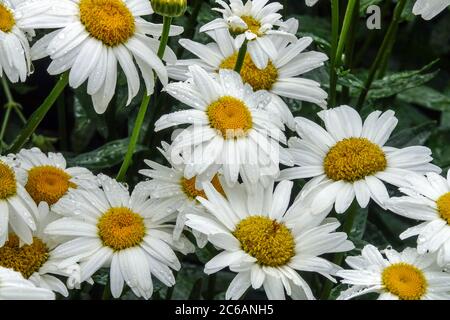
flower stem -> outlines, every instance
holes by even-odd
[[[3,88],[8,101],[4,108],[6,108],[5,117],[4,117],[0,132],[0,144],[4,143],[3,142],[4,135],[6,131],[7,125],[9,121],[11,110],[14,106],[15,103],[12,97],[12,95],[10,91],[9,86],[5,77],[1,78]]]
[[[406,3],[406,0],[399,0],[395,8],[392,20],[391,21],[380,48],[377,53],[376,57],[369,71],[368,77],[360,94],[356,107],[360,109],[364,103],[371,86],[375,78],[377,72],[384,58],[387,62],[388,55],[390,52],[389,47],[391,46],[391,42],[395,40],[395,34],[399,23],[401,19],[401,13],[402,13]]]
[[[15,153],[19,151],[29,138],[34,132],[57,99],[67,85],[69,80],[69,76],[68,71],[60,76],[60,78],[50,93],[38,109],[33,113],[20,133],[13,143],[13,145],[8,149],[8,153]]]
[[[240,73],[241,70],[244,63],[245,58],[247,51],[248,44],[247,46],[248,41],[246,39],[239,50],[236,63],[234,69],[236,72]]]
[[[354,200],[351,206],[348,210],[345,219],[343,227],[343,230],[349,237],[352,230],[355,218],[358,212],[358,204],[356,200]],[[321,294],[320,299],[324,300],[329,298],[331,291],[333,287],[333,283],[331,281],[327,280],[325,284]],[[339,252],[334,255],[333,262],[337,265],[341,266],[345,253],[343,252]]]
[[[330,59],[330,77],[329,100],[329,104],[330,108],[335,106],[336,96],[337,76],[336,71],[336,56],[338,44],[339,32],[339,0],[331,0],[332,24],[332,33]]]
[[[354,10],[357,0],[349,0],[344,18],[343,25],[340,36],[339,35],[339,40],[336,52],[335,63],[335,67],[339,67],[341,65],[342,61],[342,56],[344,48],[347,42],[347,38],[349,34],[349,30],[353,19]]]
[[[131,163],[132,159],[139,137],[148,107],[150,100],[150,96],[144,94],[138,113],[134,126],[127,152],[118,174],[116,178],[117,181],[124,181],[126,174]],[[161,37],[160,44],[158,50],[158,57],[162,59],[164,55],[167,44],[168,43],[169,33],[172,21],[172,18],[164,16],[163,19],[163,29]]]

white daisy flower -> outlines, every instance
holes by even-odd
[[[0,300],[55,300],[55,294],[51,291],[47,289],[43,288],[38,288],[30,281],[24,279],[20,273],[6,268],[0,267]]]
[[[207,235],[210,242],[223,251],[205,265],[205,273],[211,274],[227,267],[238,274],[231,283],[226,293],[226,299],[239,299],[250,286],[255,289],[263,287],[269,299],[285,299],[285,292],[294,299],[314,299],[311,289],[297,271],[317,272],[333,281],[332,276],[340,267],[318,256],[325,254],[352,250],[354,246],[343,232],[334,232],[340,225],[336,219],[324,219],[327,213],[312,214],[305,208],[301,195],[288,210],[293,182],[283,181],[273,190],[273,184],[265,189],[259,184],[254,193],[248,193],[243,185],[237,185],[231,189],[224,184],[225,197],[208,182],[203,184],[207,199],[201,197],[197,198],[212,215],[208,217],[192,214],[187,215],[187,225]]]
[[[191,124],[188,128],[176,136],[172,144],[172,159],[181,153],[186,165],[184,169],[184,177],[188,179],[205,174],[211,177],[221,170],[228,185],[233,185],[238,179],[239,175],[249,186],[259,182],[266,183],[279,174],[279,162],[291,165],[289,155],[278,143],[285,143],[284,127],[280,119],[264,108],[270,103],[270,95],[264,91],[254,92],[249,85],[244,85],[240,76],[236,72],[229,70],[220,70],[219,75],[209,74],[198,66],[193,66],[189,68],[193,78],[183,83],[170,83],[165,89],[170,95],[193,108],[164,115],[155,123],[155,131],[181,124]]]
[[[420,255],[415,248],[407,248],[401,252],[391,249],[387,249],[383,251],[384,257],[377,248],[371,245],[364,246],[361,256],[346,257],[346,262],[353,270],[342,270],[337,272],[337,276],[343,278],[342,283],[351,285],[351,287],[340,294],[339,300],[349,299],[370,293],[379,293],[378,300],[446,300],[450,299],[450,274],[443,272],[435,263],[435,256],[431,254]]]
[[[27,35],[33,35],[33,32],[29,30],[24,30],[20,25],[22,16],[15,11],[16,6],[23,2],[25,0],[0,0],[0,78],[4,72],[11,82],[25,81],[31,70],[31,58],[29,42],[28,43]]]
[[[152,275],[168,286],[175,285],[175,280],[171,269],[180,270],[180,264],[173,248],[185,254],[195,251],[193,245],[182,235],[178,241],[173,240],[173,226],[166,223],[174,220],[174,214],[168,209],[166,204],[157,199],[150,199],[147,191],[139,184],[130,195],[127,189],[122,185],[114,180],[103,175],[98,175],[101,189],[81,190],[70,190],[70,197],[62,200],[54,206],[54,211],[64,217],[48,225],[45,231],[48,235],[59,236],[66,236],[72,239],[55,248],[54,253],[55,257],[65,259],[65,263],[79,262],[81,270],[81,281],[86,281],[97,271],[103,267],[110,267],[110,284],[112,296],[116,298],[120,297],[125,282],[129,286],[136,296],[149,299],[153,291]]]
[[[266,68],[270,58],[274,60],[277,55],[276,45],[271,41],[269,35],[275,35],[278,37],[282,37],[294,42],[297,40],[296,36],[281,29],[274,29],[275,26],[283,26],[282,17],[278,12],[284,7],[280,3],[274,2],[267,4],[270,0],[247,0],[245,6],[241,0],[229,0],[230,4],[220,0],[215,1],[223,8],[212,9],[222,13],[223,17],[214,20],[206,24],[200,28],[200,32],[207,32],[219,29],[229,29],[232,34],[236,35],[234,48],[241,48],[245,41],[248,41],[248,51],[255,65],[260,69]]]
[[[422,16],[422,18],[426,20],[430,20],[432,19],[444,10],[449,6],[450,6],[450,0],[417,0],[414,5],[412,10],[413,14]]]
[[[50,209],[68,194],[69,190],[80,188],[88,189],[97,186],[97,179],[88,169],[80,167],[75,167],[67,168],[66,160],[61,153],[51,153],[45,154],[38,148],[23,149],[16,155],[18,164],[26,171],[27,175],[24,186],[26,190],[38,206],[44,201]]]
[[[254,91],[267,90],[272,94],[272,100],[270,106],[274,111],[279,113],[282,119],[291,129],[295,130],[295,122],[292,113],[287,105],[280,97],[285,97],[313,103],[325,108],[326,104],[327,93],[321,89],[319,83],[309,79],[298,77],[303,74],[322,66],[328,58],[325,54],[315,51],[303,52],[312,42],[312,38],[308,37],[301,38],[296,43],[290,44],[282,38],[272,36],[278,52],[274,60],[269,59],[267,66],[263,69],[257,68],[248,53],[246,57],[240,74],[244,82],[251,85]],[[181,39],[180,44],[200,59],[178,60],[176,64],[168,66],[169,76],[178,80],[188,80],[188,67],[192,65],[200,65],[207,71],[213,73],[221,69],[234,69],[237,59],[239,49],[235,45],[229,31],[224,28],[208,34],[213,38],[215,42],[205,45],[186,39]],[[298,20],[291,19],[285,23],[289,25],[289,32],[296,33],[298,28]]]
[[[47,71],[54,76],[70,69],[69,83],[73,88],[77,88],[87,80],[87,93],[92,96],[94,107],[97,113],[104,113],[115,92],[117,77],[117,61],[125,74],[128,84],[128,105],[139,91],[140,86],[139,73],[134,63],[137,63],[145,83],[148,95],[152,94],[154,89],[154,70],[163,84],[167,84],[168,80],[167,73],[163,64],[156,54],[159,42],[156,38],[161,35],[162,26],[146,22],[141,16],[154,13],[148,0],[42,0],[38,1],[27,1],[17,9],[23,15],[19,26],[29,28],[55,28],[59,29],[46,35],[33,46],[32,51],[33,59],[39,59],[49,55],[53,60]],[[176,60],[175,54],[169,48],[164,57],[172,62]],[[183,32],[181,27],[172,27],[171,36]],[[148,37],[147,33],[155,37]]]
[[[417,175],[410,175],[406,177],[407,185],[399,189],[407,196],[391,198],[386,204],[388,209],[400,215],[416,220],[423,221],[418,225],[408,229],[400,235],[401,240],[414,236],[418,236],[417,241],[417,249],[420,254],[428,252],[437,252],[437,261],[440,266],[450,265],[450,170],[447,174],[447,179],[435,173],[429,173],[425,176]]]
[[[8,157],[4,157],[0,156],[0,242],[0,246],[4,245],[8,238],[9,230],[8,226],[15,232],[22,242],[29,244],[33,242],[32,231],[36,230],[36,226],[35,219],[38,215],[38,210],[36,205],[24,187],[27,175],[25,171],[17,166],[12,156]]]
[[[20,239],[14,234],[10,232],[8,240],[0,249],[0,267],[9,268],[21,273],[24,278],[29,280],[37,287],[51,290],[67,297],[68,293],[66,285],[54,275],[68,277],[68,281],[69,288],[73,288],[79,284],[79,266],[75,264],[65,266],[64,268],[60,268],[61,260],[54,257],[53,250],[58,243],[44,234],[43,231],[48,224],[57,218],[49,212],[48,207],[44,202],[39,208],[39,216],[37,219],[37,229],[33,234],[33,243],[21,246]]]
[[[282,171],[279,179],[289,179],[312,178],[309,196],[315,198],[312,202],[313,207],[317,206],[319,211],[334,204],[336,212],[343,213],[348,209],[355,197],[361,207],[366,207],[371,198],[379,205],[384,208],[384,204],[389,197],[386,187],[382,181],[397,186],[404,184],[404,176],[412,172],[422,173],[429,172],[440,172],[441,168],[429,163],[432,159],[430,149],[422,146],[413,146],[400,149],[392,147],[385,146],[398,121],[391,110],[385,112],[377,111],[371,113],[363,123],[359,114],[352,108],[348,106],[343,106],[319,112],[319,117],[324,121],[326,130],[306,118],[296,118],[297,124],[297,132],[300,138],[291,138],[289,142],[290,150],[295,163],[299,167],[289,168]]]
[[[151,169],[144,169],[139,171],[139,173],[152,179],[141,184],[149,191],[151,198],[158,199],[163,202],[166,202],[169,208],[177,213],[176,225],[174,229],[174,239],[178,240],[185,226],[186,217],[186,213],[206,214],[206,210],[196,199],[197,195],[206,198],[202,185],[202,181],[211,181],[214,186],[219,192],[224,193],[217,175],[210,177],[194,177],[187,180],[184,176],[184,163],[173,162],[170,156],[171,151],[169,144],[162,142],[162,148],[157,148],[169,163],[171,167],[167,167],[150,160],[143,160]],[[197,240],[198,247],[203,247],[206,243],[206,238],[194,230],[193,233]]]

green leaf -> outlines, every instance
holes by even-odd
[[[427,142],[427,146],[432,150],[434,159],[433,163],[441,167],[444,171],[450,167],[450,148],[448,147],[449,143],[450,133],[450,129],[447,128],[436,130]]]
[[[415,104],[420,106],[426,108],[439,111],[445,111],[450,112],[450,96],[441,93],[434,89],[427,86],[421,86],[416,88],[406,91],[398,95],[398,99],[406,102]]]
[[[377,99],[389,97],[405,91],[409,89],[414,88],[420,86],[434,78],[437,75],[438,71],[423,74],[424,71],[431,67],[431,64],[419,70],[409,71],[400,72],[388,75],[383,78],[379,80],[374,81],[368,96],[371,99]]]
[[[324,17],[301,15],[295,15],[293,16],[299,20],[299,31],[296,35],[300,37],[308,36],[312,38],[316,43],[328,48],[330,47],[331,25],[329,19],[323,18]]]
[[[108,136],[108,128],[106,122],[105,117],[96,113],[93,106],[91,98],[87,93],[86,85],[84,85],[79,88],[74,90],[74,106],[79,105],[83,108],[85,113],[87,117],[93,121],[97,130],[102,137],[106,139]]]
[[[121,163],[128,149],[129,139],[123,139],[110,142],[97,149],[87,153],[81,154],[73,158],[69,158],[67,163],[71,166],[78,166],[85,167],[92,170],[99,170],[112,167]],[[135,149],[135,153],[145,150],[146,148],[138,144]]]
[[[366,208],[359,208],[359,205],[358,207],[358,211],[355,217],[349,237],[352,239],[362,239],[363,236],[365,232],[366,228],[368,213],[368,209]]]
[[[388,142],[387,145],[400,148],[417,145],[423,145],[431,135],[433,131],[436,127],[437,123],[436,121],[431,121],[424,123],[414,127],[405,128],[396,134],[391,137]]]

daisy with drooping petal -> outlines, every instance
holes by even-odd
[[[110,267],[110,283],[112,295],[116,298],[120,297],[125,282],[137,296],[149,299],[153,292],[152,274],[167,286],[175,285],[175,279],[171,269],[180,270],[180,264],[173,248],[185,254],[193,252],[194,246],[182,235],[177,242],[173,238],[173,226],[167,223],[174,220],[174,215],[167,205],[159,200],[150,199],[147,191],[139,183],[131,195],[123,185],[104,175],[98,175],[101,188],[88,190],[70,190],[70,197],[62,199],[54,206],[53,210],[64,217],[48,225],[45,232],[53,236],[66,236],[72,239],[56,247],[53,252],[56,257],[64,260],[62,265],[79,262],[81,270],[81,281],[86,281],[102,267]]]
[[[0,267],[0,300],[55,300],[55,294],[50,290],[43,288],[37,288],[32,282],[27,280],[23,278],[21,274],[10,269]]]
[[[285,169],[280,173],[280,179],[313,178],[309,195],[314,198],[311,205],[319,210],[335,203],[335,212],[342,213],[348,209],[355,197],[359,205],[363,208],[367,206],[371,198],[379,205],[384,208],[384,204],[389,197],[386,187],[382,181],[400,187],[404,182],[404,176],[412,172],[422,173],[429,172],[440,172],[440,168],[430,163],[432,159],[430,149],[422,146],[413,146],[399,149],[385,145],[398,122],[393,111],[387,111],[383,113],[379,111],[372,112],[363,123],[359,114],[352,108],[348,106],[343,106],[319,112],[319,117],[324,121],[326,130],[308,119],[297,117],[297,132],[300,138],[290,138],[289,145],[291,154],[297,167]]]
[[[154,90],[154,70],[163,84],[167,84],[168,78],[164,65],[156,53],[160,42],[155,38],[147,36],[147,34],[157,37],[161,35],[162,26],[147,22],[141,16],[153,13],[149,0],[43,0],[39,1],[27,1],[16,9],[21,12],[22,18],[20,22],[20,27],[33,28],[55,28],[59,29],[46,35],[33,46],[32,51],[33,59],[39,59],[48,55],[53,59],[47,71],[52,75],[60,74],[70,69],[69,83],[73,88],[77,88],[87,80],[87,93],[91,95],[96,112],[101,114],[105,111],[115,92],[117,77],[117,62],[126,75],[128,86],[128,105],[139,91],[140,85],[139,74],[135,64],[139,67],[149,96]],[[176,60],[175,54],[169,48],[163,58],[172,62]],[[182,27],[172,27],[171,35],[182,33]]]
[[[224,193],[217,175],[210,177],[194,177],[187,180],[184,176],[184,163],[178,163],[172,160],[170,154],[170,146],[163,141],[162,148],[157,148],[164,156],[166,160],[170,163],[171,167],[167,167],[150,160],[144,160],[151,169],[143,169],[138,172],[152,179],[141,184],[149,191],[151,198],[158,199],[162,202],[167,202],[168,207],[177,213],[176,225],[174,229],[174,239],[178,240],[185,226],[186,217],[186,213],[207,214],[204,208],[196,199],[197,196],[207,197],[202,189],[202,181],[211,181],[214,186],[219,192]],[[197,240],[197,244],[202,247],[206,244],[205,237],[194,230],[193,233]]]
[[[417,0],[414,5],[412,10],[413,14],[422,16],[422,18],[426,20],[430,20],[432,19],[444,10],[449,6],[450,6],[450,0]]]
[[[229,70],[220,70],[219,74],[209,74],[199,66],[190,66],[190,72],[193,78],[186,82],[174,83],[169,84],[165,89],[170,95],[191,107],[191,109],[164,115],[155,123],[155,131],[182,124],[191,124],[188,128],[176,136],[172,144],[172,158],[181,152],[185,165],[184,178],[189,179],[206,173],[212,178],[219,170],[223,174],[227,183],[231,185],[237,182],[239,176],[250,185],[260,182],[266,183],[279,174],[279,162],[291,164],[289,156],[279,143],[285,141],[285,137],[282,131],[284,127],[280,119],[265,109],[271,99],[270,95],[264,91],[254,92],[249,85],[243,84],[241,77],[236,72]]]
[[[206,24],[200,28],[200,32],[208,32],[219,29],[228,29],[234,35],[236,35],[234,47],[238,49],[243,45],[245,41],[248,41],[248,51],[250,56],[257,68],[262,69],[268,67],[269,59],[274,60],[277,55],[277,50],[269,35],[275,35],[278,37],[282,37],[294,42],[297,40],[295,35],[280,29],[274,29],[275,26],[282,26],[283,22],[281,20],[282,16],[278,13],[283,7],[280,3],[274,2],[267,4],[270,0],[247,0],[245,6],[241,0],[230,0],[230,5],[224,1],[218,0],[216,1],[222,8],[212,9],[222,13],[223,17],[214,20]]]
[[[35,219],[38,215],[38,210],[36,205],[24,187],[27,175],[25,171],[18,167],[12,156],[6,157],[0,156],[0,247],[4,245],[7,240],[10,230],[8,226],[15,232],[22,242],[29,244],[32,242],[32,231],[36,230],[36,226]]]
[[[450,264],[450,170],[447,174],[447,179],[435,173],[429,173],[425,176],[412,174],[405,177],[407,184],[399,190],[405,194],[405,196],[391,198],[386,205],[388,209],[396,213],[405,217],[421,221],[422,223],[408,229],[400,235],[401,240],[414,236],[418,236],[417,241],[417,251],[421,254],[428,252],[437,253],[437,261],[440,266],[445,266]]]
[[[314,299],[311,289],[297,271],[316,272],[334,281],[332,277],[340,267],[318,256],[328,253],[351,251],[354,247],[344,232],[334,232],[340,225],[336,219],[324,219],[327,212],[313,214],[304,208],[301,195],[288,210],[293,182],[283,181],[273,190],[273,183],[265,189],[259,184],[254,193],[248,193],[243,185],[238,184],[232,188],[224,185],[225,197],[208,182],[203,185],[207,199],[201,197],[197,198],[212,215],[208,217],[192,214],[187,215],[187,225],[207,235],[210,242],[223,251],[205,265],[205,273],[211,274],[227,267],[238,274],[231,283],[226,293],[226,299],[239,299],[250,286],[255,289],[263,287],[269,299],[285,299],[285,292],[294,299]]]
[[[450,299],[450,274],[442,271],[435,263],[435,256],[431,254],[420,255],[415,248],[407,248],[401,252],[391,249],[384,249],[384,257],[377,248],[371,245],[364,246],[361,256],[346,257],[346,262],[353,270],[342,270],[337,272],[337,276],[342,277],[341,283],[352,285],[351,287],[341,293],[338,299],[343,300],[349,299],[370,293],[379,293],[378,300],[446,300]]]
[[[328,58],[325,54],[316,51],[302,52],[313,42],[310,37],[301,38],[296,42],[290,44],[282,38],[271,36],[277,48],[277,54],[274,60],[270,59],[266,67],[262,69],[257,68],[249,54],[246,55],[240,74],[244,82],[252,86],[254,91],[267,90],[272,94],[272,100],[269,106],[275,111],[279,113],[282,119],[291,129],[295,129],[295,122],[291,111],[281,97],[285,97],[313,103],[325,108],[326,104],[327,93],[320,88],[320,84],[315,81],[298,76],[322,66]],[[201,65],[207,72],[217,72],[221,69],[234,69],[237,59],[238,51],[228,30],[220,29],[209,33],[215,42],[204,45],[188,39],[181,39],[180,44],[200,59],[178,60],[176,64],[168,67],[169,76],[178,80],[188,80],[188,67],[192,65]],[[298,20],[291,19],[285,23],[289,26],[289,32],[296,33],[298,26]]]
[[[97,186],[97,179],[88,169],[80,167],[75,167],[67,168],[66,160],[61,153],[51,153],[45,154],[38,148],[22,149],[17,155],[17,160],[21,168],[27,171],[27,177],[24,185],[26,190],[38,206],[44,201],[47,205],[41,209],[50,208],[59,201],[66,196],[71,189],[83,188],[88,189]]]
[[[27,34],[34,33],[20,27],[21,15],[15,11],[16,6],[23,2],[23,0],[0,0],[0,77],[2,77],[4,72],[11,82],[25,81],[31,70],[31,59],[30,48],[27,37]]]
[[[68,287],[72,288],[79,285],[80,281],[79,268],[77,264],[68,265],[63,268],[58,267],[61,261],[55,258],[53,254],[53,249],[60,242],[45,235],[43,231],[47,224],[56,219],[55,215],[49,212],[48,208],[42,208],[48,205],[41,203],[38,217],[37,218],[37,229],[33,234],[33,240],[31,244],[21,245],[20,240],[15,234],[10,233],[8,240],[0,249],[0,267],[9,268],[21,273],[24,278],[32,282],[36,287],[48,289],[61,294],[67,298],[68,292],[66,285],[54,275],[68,277]]]

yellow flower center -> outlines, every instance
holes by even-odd
[[[7,268],[9,268],[21,273],[25,278],[29,278],[33,273],[38,271],[41,267],[49,258],[49,251],[45,243],[40,239],[36,237],[33,237],[33,243],[29,245],[24,245],[20,247],[20,242],[18,237],[14,234],[10,234],[9,239],[4,246],[0,248],[0,266]]]
[[[382,281],[387,291],[397,296],[402,300],[419,300],[426,292],[427,286],[427,282],[421,270],[412,265],[404,263],[397,263],[385,268],[382,274]]]
[[[93,37],[103,42],[105,45],[113,47],[126,42],[135,33],[135,21],[133,15],[122,0],[81,0],[79,4],[81,22],[85,27],[88,33]]]
[[[278,78],[278,72],[277,68],[273,65],[272,61],[269,60],[267,67],[263,69],[258,69],[252,60],[248,52],[245,57],[243,65],[240,73],[242,78],[244,82],[252,86],[254,91],[263,90],[271,90],[273,85],[275,84]],[[221,63],[220,68],[223,69],[229,69],[233,70],[236,64],[238,53],[236,53],[231,56],[227,58]]]
[[[11,31],[15,24],[15,20],[13,15],[12,13],[7,7],[0,3],[0,30],[6,33],[12,32]]]
[[[59,201],[67,192],[70,188],[77,188],[77,185],[70,181],[71,176],[61,169],[53,166],[39,166],[31,169],[28,173],[28,180],[25,188],[36,203],[37,205],[42,201],[46,202],[50,205],[52,205]]]
[[[448,192],[440,197],[437,201],[436,203],[437,205],[438,211],[442,219],[446,220],[449,225],[450,223],[450,192]]]
[[[263,266],[278,267],[287,264],[295,254],[295,246],[294,239],[290,230],[285,225],[267,217],[259,216],[251,216],[241,221],[237,226],[233,234],[240,242],[242,250],[257,259],[258,264]]]
[[[100,239],[101,239],[104,245],[109,247],[116,251],[117,251],[133,247],[139,245],[143,240],[146,233],[146,229],[143,217],[126,207],[115,207],[110,209],[102,215],[97,225]]]
[[[17,190],[16,189],[16,181],[14,172],[9,166],[4,163],[0,161],[0,200],[8,199],[10,197],[16,195]]]
[[[387,161],[384,153],[380,147],[365,138],[348,138],[339,142],[330,149],[324,160],[324,169],[327,177],[335,181],[343,180],[349,182],[353,182],[374,174],[385,169],[387,165]]]
[[[232,27],[230,28],[230,32],[234,35],[242,34],[248,30],[258,36],[259,36],[263,35],[260,33],[261,24],[258,20],[251,16],[241,16],[240,18],[246,23],[247,27],[247,28]]]
[[[192,179],[187,179],[183,177],[180,183],[184,192],[188,198],[192,199],[196,199],[197,196],[207,199],[205,192],[201,190],[196,189],[196,177],[190,178]],[[215,175],[212,180],[211,182],[215,189],[223,195],[225,195],[224,191],[217,176],[218,175]]]
[[[211,127],[219,131],[225,139],[231,139],[246,136],[248,130],[251,129],[253,124],[252,120],[252,116],[246,105],[240,100],[230,96],[224,96],[207,107],[207,113]]]

